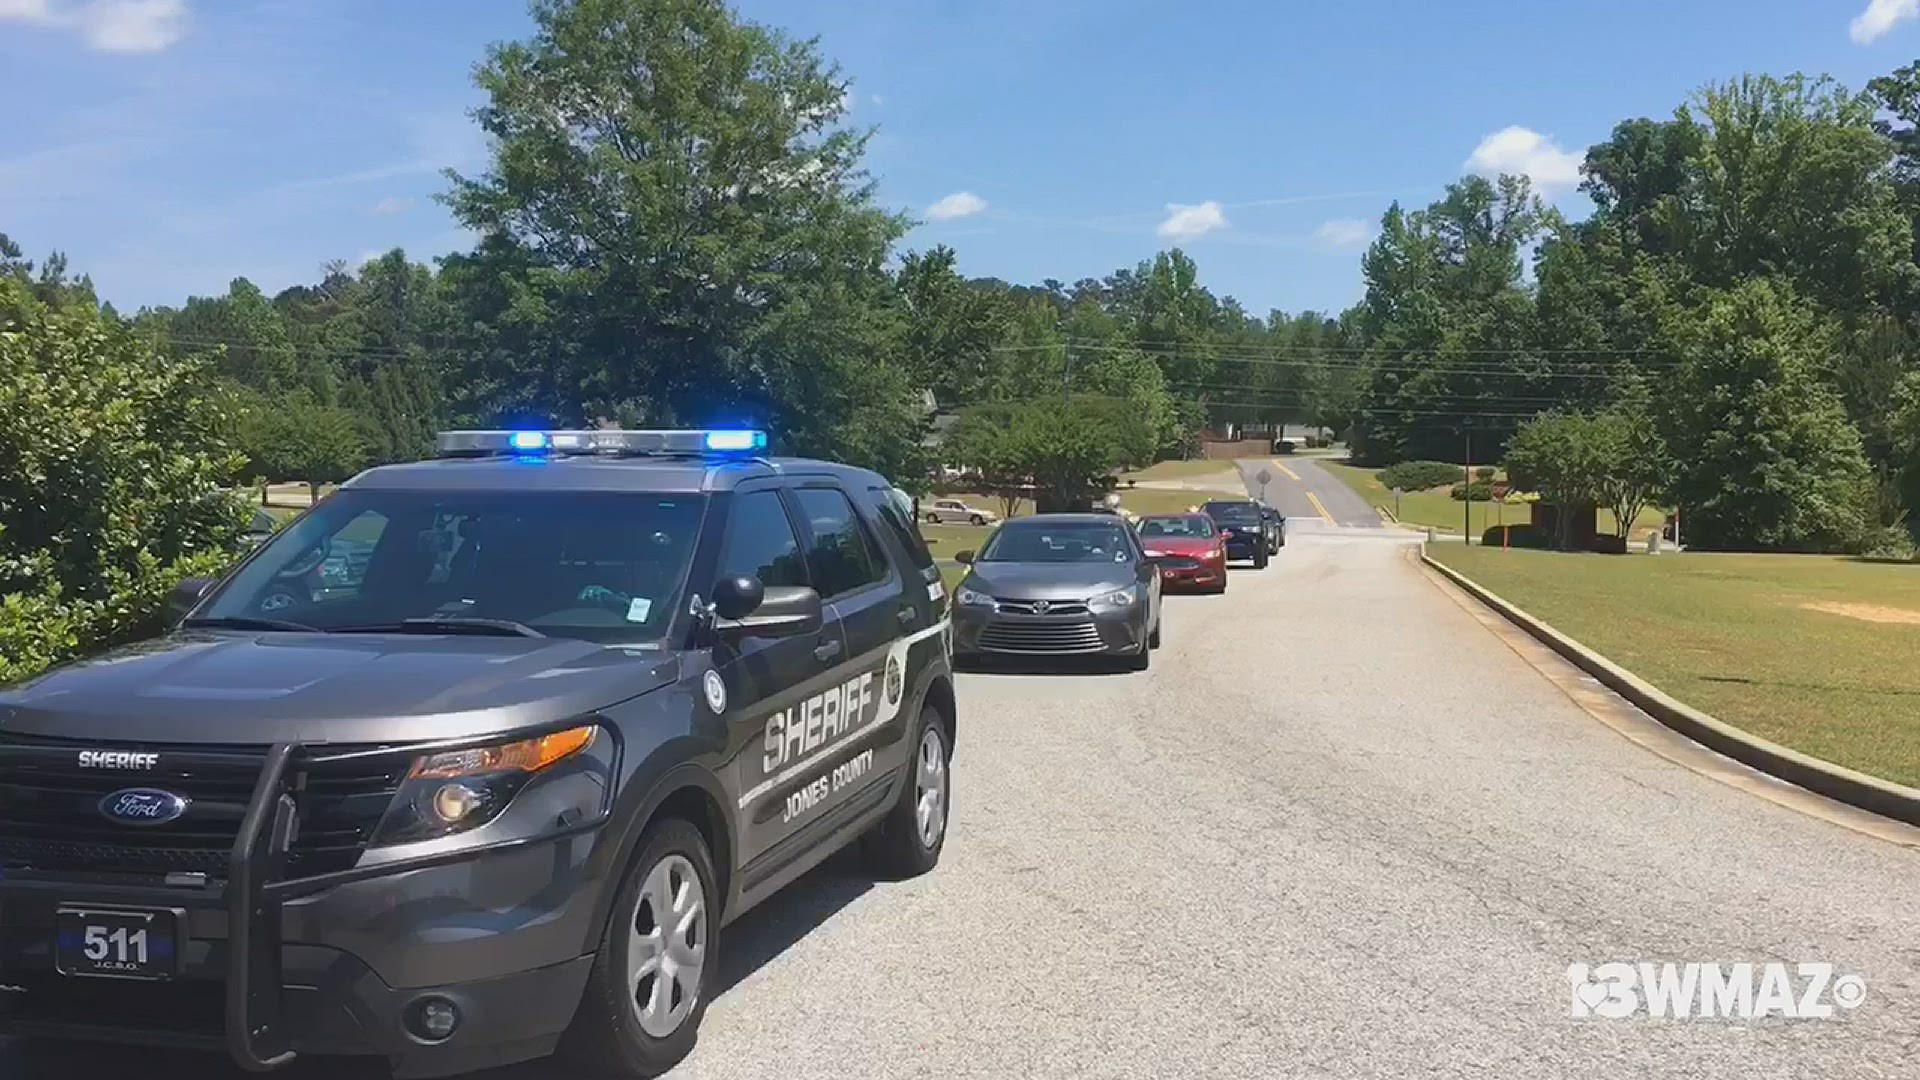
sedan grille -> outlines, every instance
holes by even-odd
[[[1081,615],[1088,613],[1088,605],[1082,600],[1048,600],[1002,599],[997,602],[999,610],[1010,613],[1048,615],[1054,616]]]
[[[1066,622],[994,622],[981,631],[978,641],[980,649],[1004,653],[1033,654],[1071,654],[1103,651],[1104,647],[1098,628],[1090,621]]]

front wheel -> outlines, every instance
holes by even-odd
[[[709,848],[698,830],[683,820],[669,819],[650,828],[628,870],[594,960],[583,1001],[562,1043],[563,1055],[591,1074],[653,1078],[673,1067],[691,1051],[712,990],[720,901]]]
[[[984,526],[987,524],[986,519],[982,516],[977,514],[972,516],[971,523],[976,526]]]
[[[1254,565],[1255,569],[1264,569],[1268,566],[1269,557],[1267,552],[1263,546],[1255,552]]]
[[[891,810],[866,837],[866,853],[876,873],[888,879],[905,879],[923,874],[936,867],[944,846],[950,803],[950,770],[951,748],[942,716],[932,707],[923,707],[916,732],[915,748],[900,795]]]

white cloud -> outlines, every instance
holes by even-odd
[[[398,214],[405,212],[413,207],[415,201],[410,198],[391,196],[382,199],[371,207],[371,212],[382,216]]]
[[[162,51],[177,42],[184,34],[187,11],[184,0],[94,0],[76,7],[56,4],[54,0],[0,0],[0,20],[10,19],[77,32],[89,47],[104,52],[139,53]]]
[[[1229,223],[1219,202],[1210,200],[1197,205],[1167,204],[1168,216],[1157,228],[1157,233],[1161,238],[1179,241],[1195,239],[1208,233],[1227,228]]]
[[[12,19],[43,24],[53,22],[53,13],[47,0],[0,0],[0,20]]]
[[[78,12],[78,24],[84,38],[95,49],[113,52],[155,52],[165,50],[183,36],[186,11],[184,0],[98,0]]]
[[[1562,149],[1549,137],[1517,124],[1484,137],[1466,161],[1465,168],[1472,172],[1491,177],[1503,174],[1526,175],[1543,194],[1571,188],[1579,183],[1583,155]]]
[[[1851,39],[1857,44],[1869,44],[1888,32],[1899,22],[1911,20],[1920,15],[1920,0],[1870,0],[1867,7],[1851,21],[1849,31]]]
[[[1357,219],[1333,219],[1323,223],[1315,232],[1315,238],[1323,246],[1333,250],[1348,251],[1364,249],[1373,239],[1375,228],[1371,222]]]
[[[870,95],[870,102],[875,106],[882,106],[885,102],[885,98],[880,94],[876,93]]]
[[[932,204],[925,211],[927,218],[933,221],[946,221],[967,217],[984,211],[989,205],[986,200],[970,192],[962,191],[945,196]]]

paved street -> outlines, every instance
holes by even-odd
[[[1270,478],[1266,488],[1266,500],[1288,518],[1290,527],[1299,522],[1313,520],[1350,527],[1378,526],[1382,523],[1379,515],[1363,498],[1320,466],[1314,458],[1294,455],[1270,460],[1245,460],[1235,463],[1250,493],[1258,495],[1261,489],[1255,478],[1264,469]]]
[[[1170,599],[1165,646],[1148,674],[964,675],[953,831],[941,868],[916,882],[873,885],[843,858],[735,926],[699,1049],[675,1076],[710,1078],[1453,1076],[1913,1077],[1920,1052],[1920,853],[1805,816],[1670,764],[1599,723],[1406,559],[1407,546],[1384,531],[1334,528],[1288,501],[1304,483],[1269,488],[1300,527],[1267,572],[1236,571],[1226,596]],[[1569,1020],[1568,963],[1638,961],[1823,961],[1866,977],[1866,1004],[1829,1021]],[[0,1076],[227,1077],[211,1058],[0,1049]],[[562,1077],[545,1066],[490,1073],[486,1080]],[[1286,463],[1299,476],[1332,480],[1304,460]],[[314,1064],[301,1077],[362,1075]]]

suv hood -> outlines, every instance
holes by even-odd
[[[970,587],[998,598],[1021,599],[1082,600],[1133,584],[1139,579],[1134,563],[1022,563],[993,561],[973,564]]]
[[[367,634],[243,634],[221,631],[176,633],[53,670],[0,694],[0,732],[108,741],[265,744],[286,740],[340,743],[398,742],[481,735],[584,715],[673,682],[679,669],[677,654],[561,639]]]

